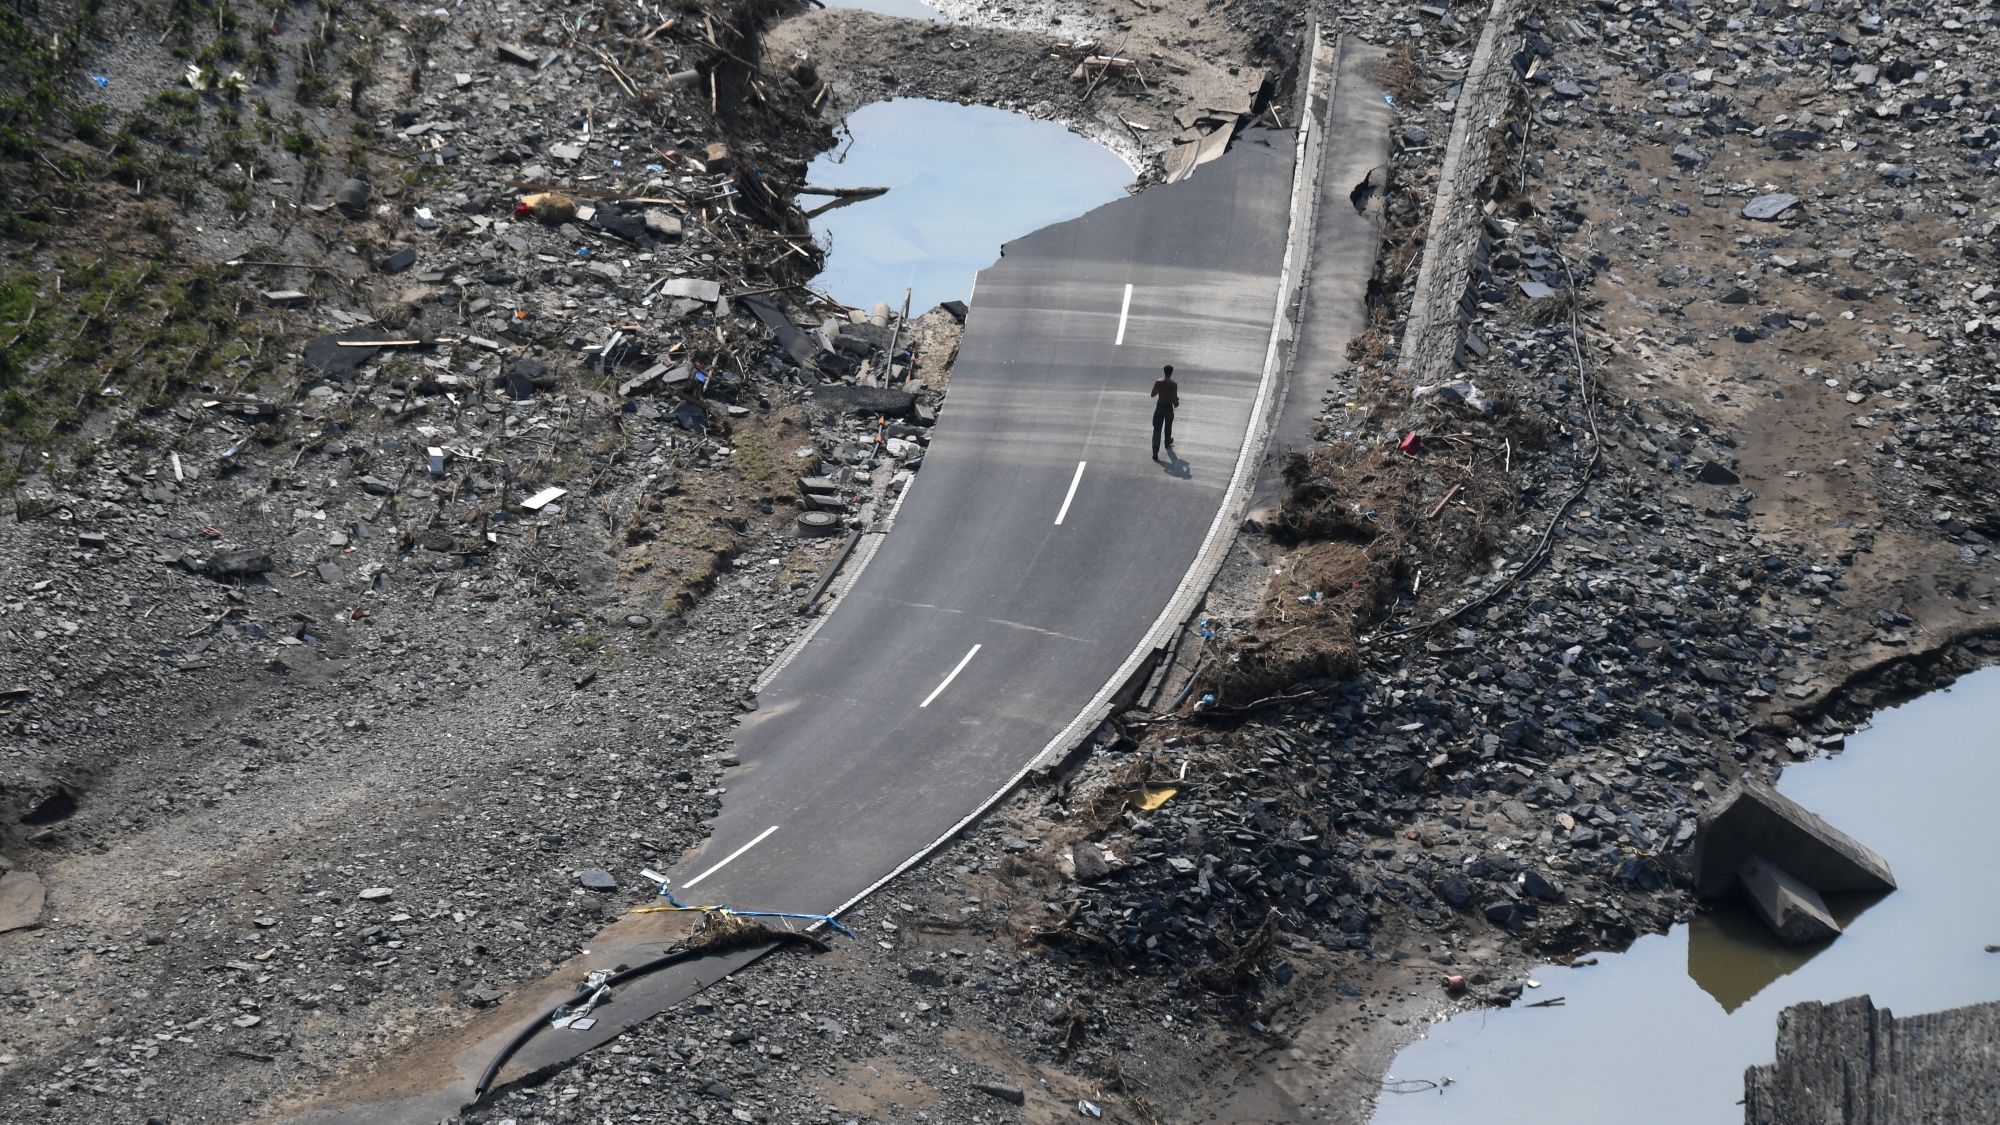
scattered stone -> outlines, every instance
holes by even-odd
[[[644,228],[648,234],[661,239],[680,239],[683,234],[683,220],[659,208],[648,208],[643,213]]]
[[[1742,213],[1745,218],[1756,220],[1774,220],[1782,216],[1802,202],[1798,196],[1787,193],[1772,193],[1755,197],[1743,207]]]
[[[358,893],[357,898],[366,902],[381,902],[386,901],[393,897],[393,889],[386,887],[373,887],[364,889]]]
[[[203,571],[211,577],[222,580],[246,579],[267,573],[276,568],[273,553],[267,548],[245,548],[212,555],[203,565]]]
[[[1007,1103],[1022,1106],[1025,1102],[1025,1091],[1019,1086],[1004,1082],[990,1081],[973,1082],[973,1089]]]
[[[42,880],[34,873],[16,870],[0,875],[0,933],[32,927],[39,923],[45,905],[46,891]]]
[[[586,890],[601,892],[615,891],[618,885],[614,875],[602,869],[589,868],[578,871],[578,884]]]

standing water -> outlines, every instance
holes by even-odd
[[[994,262],[1004,242],[1074,217],[1121,196],[1133,173],[1119,156],[1062,126],[1003,110],[923,99],[899,99],[865,105],[845,121],[850,140],[816,159],[808,170],[808,184],[829,187],[888,187],[888,194],[828,210],[811,222],[816,237],[828,250],[826,267],[816,284],[842,302],[864,308],[881,301],[898,304],[906,287],[913,289],[911,307],[917,313],[947,299],[969,300],[977,272]]]
[[[1563,997],[1564,1006],[1468,1012],[1440,1024],[1398,1056],[1389,1072],[1399,1079],[1453,1080],[1441,1093],[1383,1094],[1372,1125],[1577,1122],[1674,1125],[1741,1121],[1744,1068],[1773,1061],[1777,1012],[1802,1000],[1830,1001],[1866,993],[1901,1017],[2000,998],[2000,955],[1982,951],[2000,938],[2000,821],[1992,806],[2000,784],[2000,667],[1967,675],[1954,686],[1882,714],[1837,757],[1793,766],[1782,775],[1780,790],[1887,859],[1901,888],[1872,902],[1830,902],[1848,930],[1826,946],[1792,950],[1773,946],[1755,918],[1738,909],[1713,913],[1584,968],[1540,968],[1531,975],[1542,984],[1519,1003]]]
[[[826,7],[863,10],[906,19],[925,21],[936,21],[942,16],[938,9],[920,0],[826,0]]]

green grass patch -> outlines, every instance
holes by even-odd
[[[261,339],[242,316],[245,293],[216,266],[145,263],[129,267],[124,256],[107,253],[88,259],[76,255],[57,259],[53,269],[29,270],[13,266],[0,280],[0,442],[11,463],[22,452],[46,448],[107,402],[120,400],[143,411],[162,409],[204,380],[221,383],[247,370]],[[113,431],[113,440],[124,441],[137,432],[128,427]],[[0,468],[0,488],[12,484]],[[116,398],[103,395],[106,387],[118,390]],[[52,281],[61,276],[60,293]]]

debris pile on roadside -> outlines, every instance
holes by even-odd
[[[1482,240],[1457,372],[1415,385],[1398,369],[1397,328],[1421,252],[1426,203],[1470,44],[1405,54],[1376,325],[1357,345],[1320,422],[1323,442],[1288,466],[1292,492],[1277,522],[1246,542],[1271,568],[1256,618],[1207,617],[1206,673],[1179,714],[1136,726],[1136,761],[1087,771],[1062,807],[1069,813],[1155,785],[1178,790],[1160,807],[1077,818],[1048,854],[1073,857],[1075,879],[1048,896],[1056,948],[1148,964],[1183,982],[1232,960],[1267,918],[1279,928],[1252,980],[1276,984],[1290,938],[1336,949],[1428,930],[1459,946],[1488,928],[1517,934],[1543,956],[1617,947],[1691,909],[1677,881],[1698,813],[1740,773],[1770,777],[1784,762],[1834,749],[1865,710],[1840,704],[1855,673],[1960,636],[1963,608],[1992,604],[1993,336],[1986,323],[1996,298],[1974,252],[1996,219],[1958,181],[1991,182],[1992,160],[1970,62],[1999,29],[1982,16],[1948,39],[1860,12],[1717,11],[1697,35],[1664,5],[1629,12],[1521,16],[1527,47],[1510,62],[1520,93],[1478,201]],[[1965,662],[1946,661],[1863,698],[1893,701]]]

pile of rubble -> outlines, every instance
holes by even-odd
[[[1214,698],[1146,741],[1145,784],[1177,790],[1155,810],[1128,802],[1112,823],[1066,845],[1076,880],[1052,895],[1058,947],[1148,962],[1181,979],[1232,960],[1265,921],[1322,946],[1366,948],[1374,931],[1517,932],[1546,955],[1618,946],[1689,911],[1677,880],[1699,813],[1740,773],[1769,776],[1786,761],[1838,748],[1856,713],[1834,706],[1857,670],[1965,636],[1966,613],[1992,606],[1990,471],[1997,401],[1978,247],[1996,219],[1959,181],[1991,176],[1990,98],[1967,67],[1997,29],[1985,14],[1939,13],[1950,34],[1885,13],[1742,9],[1699,16],[1648,3],[1626,12],[1522,13],[1527,47],[1510,61],[1524,110],[1500,124],[1459,375],[1443,388],[1385,379],[1395,348],[1366,340],[1321,422],[1327,441],[1298,476],[1290,526],[1250,549],[1276,563],[1262,620],[1210,619]],[[1449,126],[1453,51],[1411,56],[1425,69],[1405,81],[1381,290],[1388,342],[1416,252],[1396,252]],[[1294,634],[1329,619],[1355,644],[1353,679],[1232,673],[1264,657],[1264,635]],[[1342,571],[1284,536],[1317,529],[1356,546]],[[1282,701],[1275,714],[1235,719],[1259,694]],[[1140,777],[1129,770],[1099,779],[1108,794]],[[1271,955],[1261,980],[1290,976]]]

